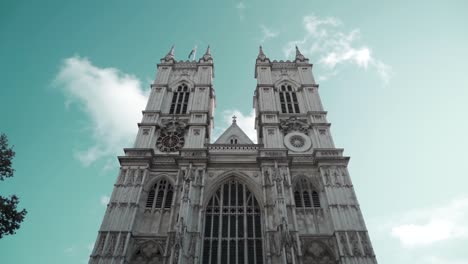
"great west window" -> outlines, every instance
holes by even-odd
[[[240,183],[235,180],[231,180],[219,188],[210,200],[205,212],[204,243],[202,264],[238,264],[242,263],[257,264],[263,264],[262,230],[261,229],[261,215],[258,203],[253,195],[244,184]]]

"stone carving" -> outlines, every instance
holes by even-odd
[[[290,117],[290,118],[286,120],[282,120],[280,124],[280,128],[281,130],[284,134],[285,135],[291,132],[296,131],[301,132],[307,135],[308,135],[309,126],[305,120],[297,119],[297,117]]]
[[[161,62],[165,62],[170,63],[168,62],[172,62],[176,61],[174,59],[174,47],[173,45],[167,55],[163,58],[162,57]],[[167,67],[166,68],[167,70]]]
[[[110,233],[107,244],[105,252],[106,257],[107,256],[112,256],[115,249],[117,237],[117,233]]]
[[[201,185],[202,183],[203,174],[203,170],[199,169],[201,170],[196,171],[198,172],[197,175],[196,179],[195,181],[197,185]]]
[[[158,157],[154,159],[154,162],[166,162],[171,163],[175,162],[175,159],[171,157]]]
[[[277,230],[280,235],[281,247],[288,247],[288,248],[292,246],[292,238],[290,233],[289,230],[288,224],[285,217],[282,217],[282,219],[281,223],[277,228]]]
[[[121,169],[121,171],[117,181],[117,185],[120,185],[124,183],[125,179],[126,171],[125,169]]]
[[[188,176],[184,177],[183,194],[183,200],[186,201],[189,199],[190,182],[193,180],[193,170],[190,170],[187,174],[187,175]]]
[[[342,247],[343,252],[342,252],[344,256],[349,256],[350,254],[349,248],[345,232],[339,232],[338,235],[339,240]]]
[[[134,178],[135,170],[130,169],[129,171],[128,169],[128,174],[126,180],[126,185],[129,186],[133,184]]]
[[[271,184],[270,173],[268,168],[266,168],[264,172],[264,179],[265,185],[270,186]]]
[[[132,259],[132,263],[141,264],[160,264],[164,262],[163,255],[163,246],[162,241],[154,240],[145,240],[141,241],[135,241],[138,246],[133,255]]]
[[[281,249],[285,248],[286,249],[290,249],[293,245],[293,240],[289,230],[287,222],[285,217],[282,217],[281,223],[277,225],[276,230],[277,231],[272,231],[268,233],[268,238],[269,238],[271,254],[278,256],[280,256],[283,250]]]
[[[325,180],[325,184],[326,186],[330,186],[332,184],[330,178],[329,174],[327,173],[329,172],[325,172],[324,175]]]
[[[180,150],[184,145],[185,141],[184,137],[186,128],[187,127],[186,120],[172,119],[163,119],[159,125],[160,129],[160,135],[157,140],[156,145],[160,151],[165,152],[172,152]]]
[[[182,156],[185,157],[202,157],[206,156],[206,155],[205,151],[184,151],[186,152],[182,152]]]
[[[282,197],[283,192],[282,191],[282,182],[283,178],[281,177],[281,173],[275,167],[273,174],[273,179],[276,183],[277,193],[279,197]]]
[[[359,247],[359,241],[357,236],[357,232],[348,232],[349,237],[353,255],[356,256],[360,256],[362,255],[361,251]]]
[[[373,256],[373,251],[371,247],[370,243],[367,237],[366,232],[359,232],[359,234],[361,242],[362,247],[364,251],[364,254],[368,256]]]
[[[288,184],[289,180],[288,181],[288,176],[289,176],[287,168],[283,168],[282,173],[283,179],[285,184]]]
[[[331,166],[329,167],[322,167],[321,171],[323,176],[325,180],[325,184],[328,186],[334,186],[339,187],[343,186],[348,187],[352,184],[348,181],[346,168],[341,166]]]
[[[140,185],[138,184],[142,184],[143,179],[144,171],[145,170],[142,169],[138,170],[138,176],[135,184]]]
[[[100,234],[97,246],[95,252],[96,256],[97,255],[101,254],[104,248],[106,237],[107,233],[100,233]]]
[[[281,249],[279,244],[279,240],[277,239],[276,232],[273,231],[268,233],[268,237],[270,246],[270,251],[272,255],[277,255],[277,256],[281,255]]]
[[[188,262],[189,264],[194,263],[194,262],[196,255],[196,250],[197,234],[193,233],[189,236],[189,240],[188,247],[186,257],[188,258],[189,262]]]
[[[291,145],[292,145],[297,148],[299,148],[303,147],[305,143],[305,139],[301,136],[297,135],[292,136],[290,139],[289,138]]]
[[[182,216],[177,224],[174,240],[174,242],[172,246],[173,248],[173,264],[177,264],[180,252],[180,250],[183,246],[183,240],[186,233],[186,228],[187,228],[183,217]]]
[[[324,243],[317,241],[311,240],[313,241],[307,241],[303,242],[303,263],[311,263],[330,264],[335,263],[335,259],[334,255],[331,251]]]
[[[306,58],[304,56],[299,50],[297,46],[296,47],[296,55],[295,57],[296,61],[303,62],[307,62],[310,61]]]
[[[116,254],[119,255],[124,256],[125,254],[124,249],[125,251],[126,235],[127,234],[123,233],[120,236],[119,245],[117,249]]]

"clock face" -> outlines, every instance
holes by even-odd
[[[284,145],[289,149],[292,151],[297,152],[304,152],[310,149],[312,145],[311,140],[306,134],[299,132],[295,131],[297,132],[292,132],[288,134],[284,137]]]
[[[161,134],[159,138],[157,140],[156,145],[160,151],[165,152],[172,152],[179,151],[184,145],[185,141],[183,135],[180,134],[176,132],[170,132],[162,134]]]

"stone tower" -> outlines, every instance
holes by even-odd
[[[323,264],[373,264],[377,263],[347,169],[349,158],[342,155],[343,149],[335,148],[326,118],[312,73],[312,64],[296,49],[295,61],[270,61],[260,47],[255,67],[256,86],[253,99],[256,115],[257,145],[237,125],[235,116],[230,127],[212,144],[211,137],[215,99],[213,83],[214,73],[213,61],[209,46],[203,57],[197,61],[175,61],[173,47],[157,66],[157,76],[151,87],[151,92],[133,148],[124,149],[126,155],[119,157],[121,168],[89,262],[103,264],[151,264],[155,263],[176,264],[194,263],[229,264],[239,263],[292,264],[318,263]]]

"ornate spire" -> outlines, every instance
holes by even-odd
[[[258,60],[262,61],[266,61],[268,59],[264,53],[261,44],[259,47],[259,53],[257,58],[257,62]]]
[[[202,61],[206,61],[204,62],[212,61],[213,59],[211,55],[211,52],[209,44],[205,53],[201,59],[199,60]]]
[[[297,45],[295,46],[296,52],[296,58],[295,56],[296,61],[304,62],[308,62],[308,59],[304,57],[304,56],[300,51]]]
[[[173,44],[170,50],[166,56],[162,59],[160,60],[163,61],[167,62],[174,61],[174,46]]]

